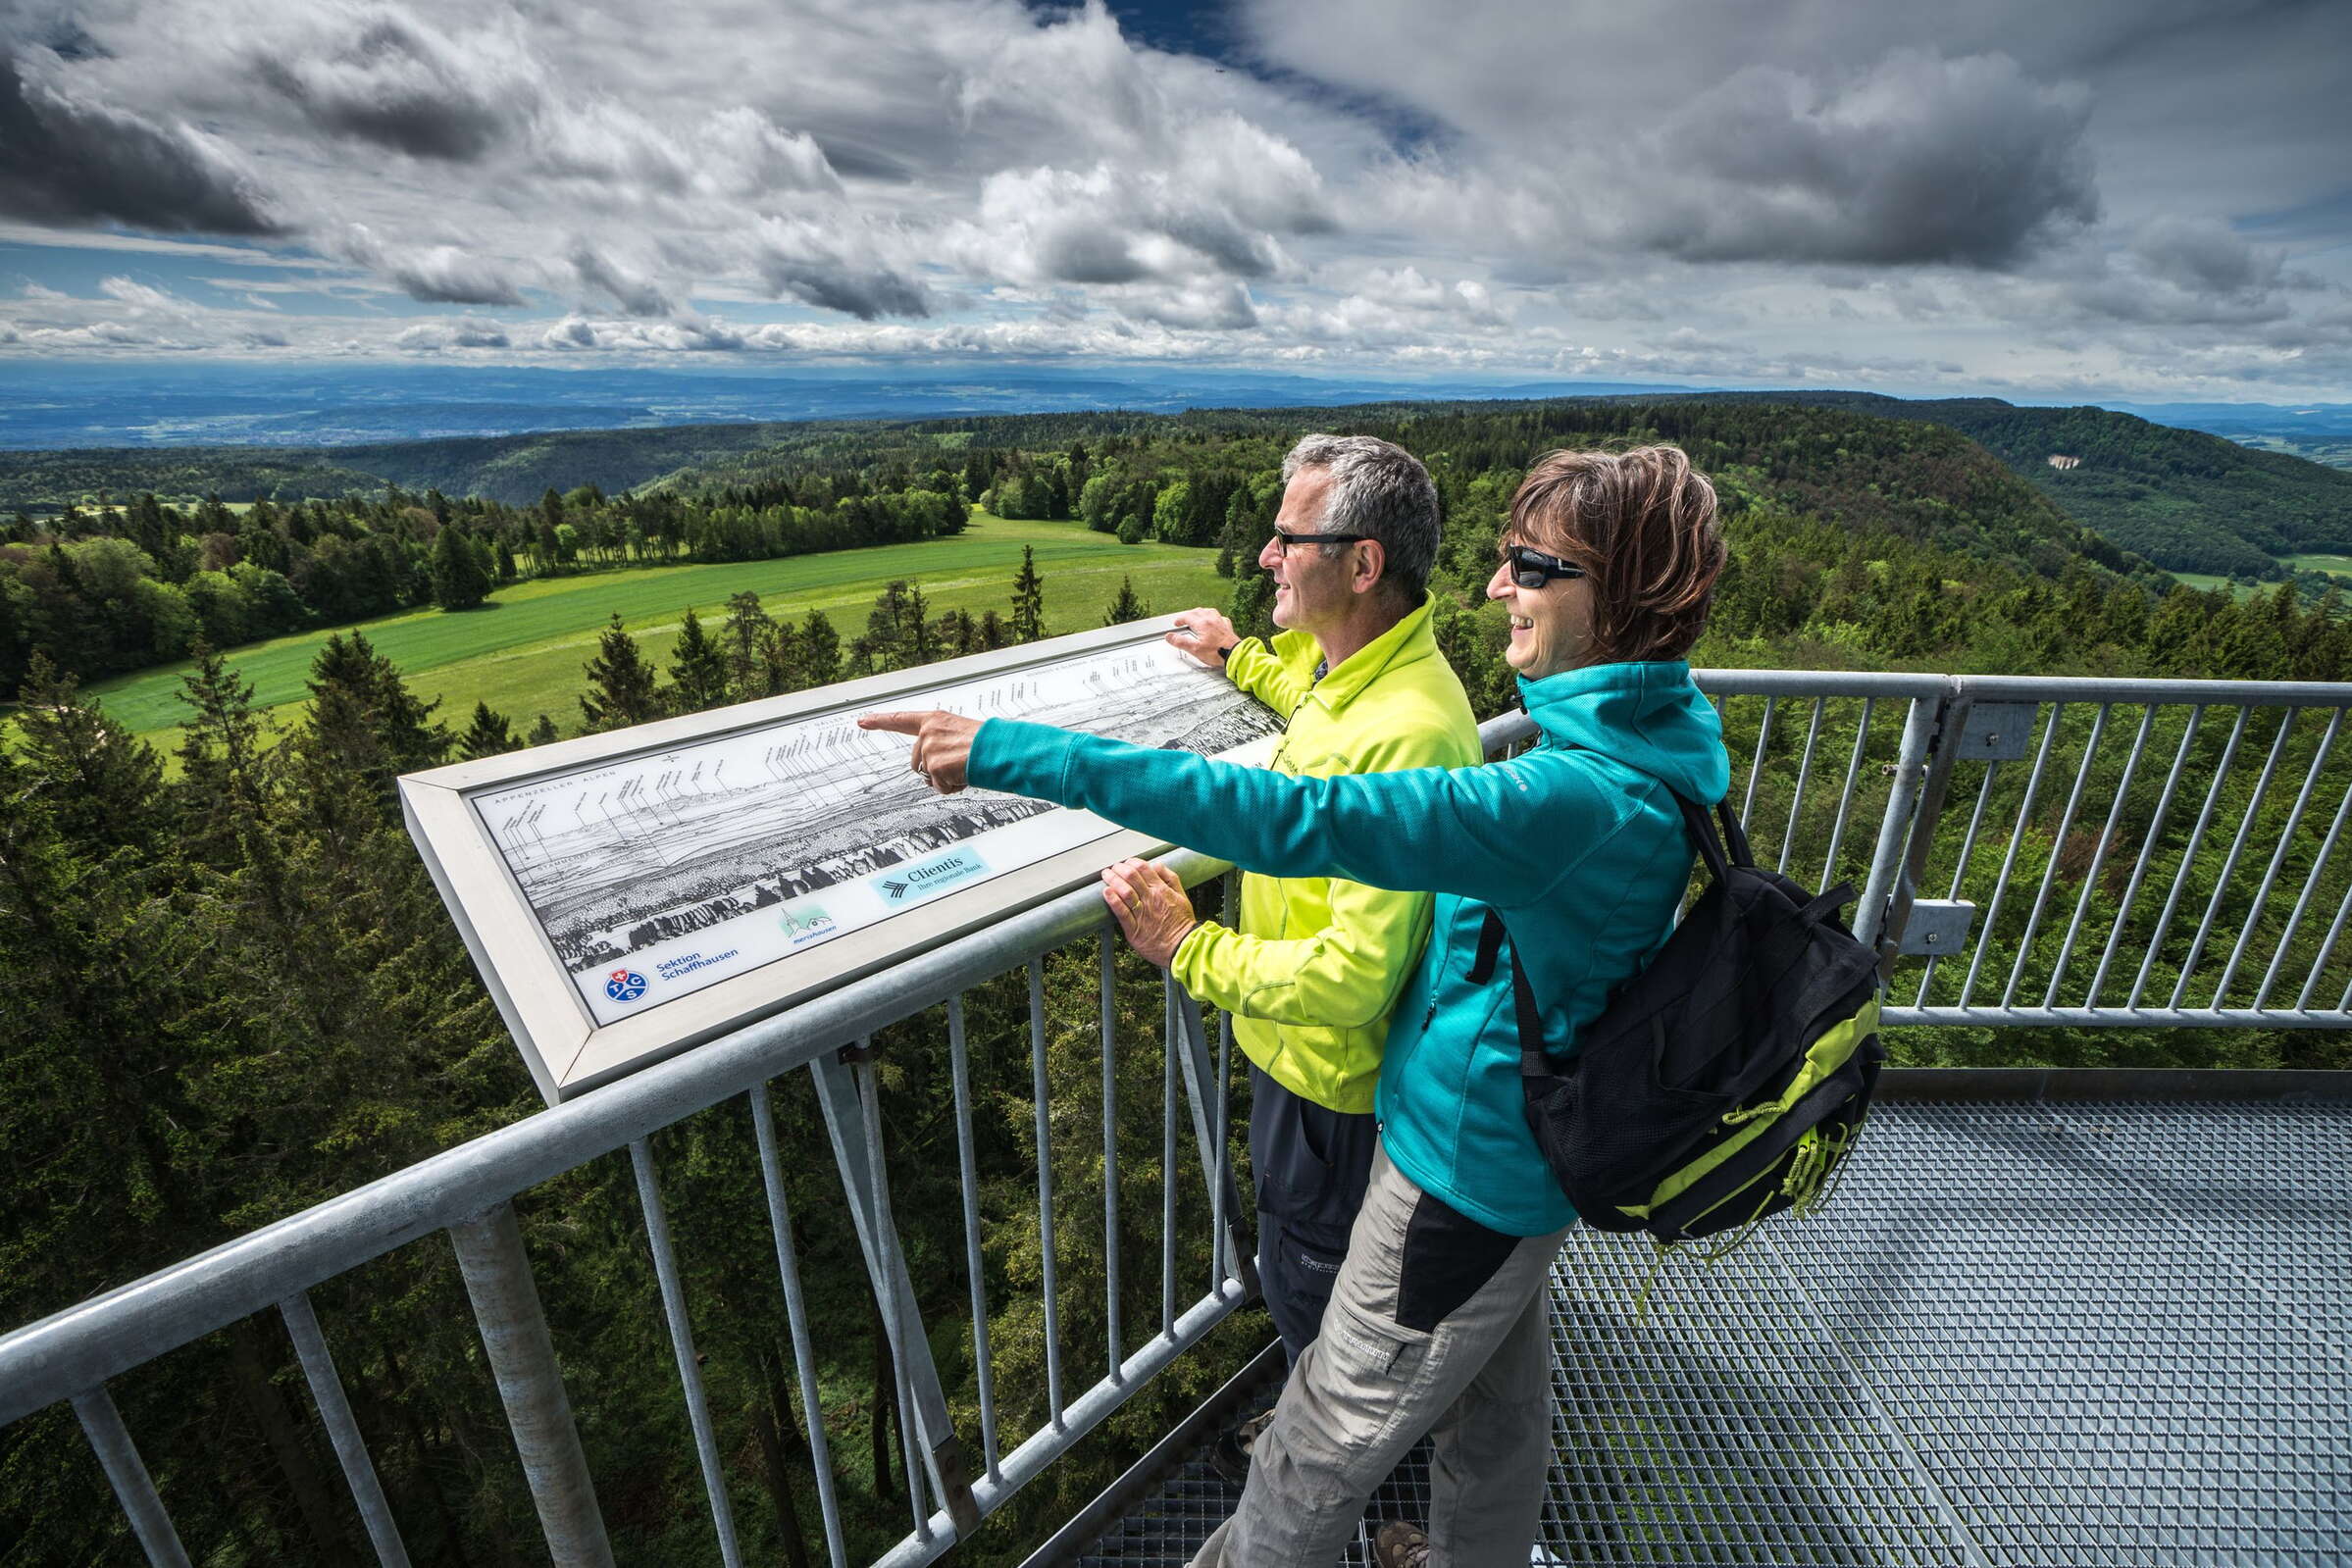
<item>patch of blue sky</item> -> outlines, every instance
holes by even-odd
[[[101,298],[103,279],[121,276],[208,309],[270,310],[300,317],[382,318],[433,318],[458,314],[506,316],[544,314],[561,307],[546,296],[523,307],[457,306],[415,300],[341,263],[302,252],[275,252],[230,245],[108,234],[77,243],[63,236],[35,238],[26,232],[0,229],[0,297],[24,292],[27,284],[80,298]]]

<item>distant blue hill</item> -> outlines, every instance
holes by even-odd
[[[450,365],[205,366],[163,362],[54,367],[18,361],[0,380],[0,450],[224,446],[317,447],[583,430],[643,429],[700,424],[1124,410],[1165,413],[1197,408],[1335,406],[1378,401],[1621,395],[1688,390],[1664,385],[1614,382],[1328,378],[1183,368],[988,365],[688,373],[621,367],[574,370]]]

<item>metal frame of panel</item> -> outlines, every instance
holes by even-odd
[[[600,1025],[589,1015],[514,874],[470,802],[481,797],[600,764],[619,763],[832,715],[926,705],[925,696],[940,689],[1154,642],[1176,623],[1171,615],[1012,647],[409,775],[398,782],[407,826],[539,1090],[551,1105],[1044,901],[1091,880],[1117,858],[1162,852],[1165,842],[1105,824],[1083,843],[891,915],[888,919],[771,961],[615,1022]],[[1253,761],[1265,742],[1254,742],[1222,755]]]

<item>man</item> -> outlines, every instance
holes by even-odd
[[[1264,1298],[1292,1362],[1313,1341],[1365,1192],[1378,1135],[1372,1105],[1391,1010],[1429,935],[1432,899],[1336,880],[1243,877],[1238,929],[1198,923],[1183,895],[1147,881],[1142,911],[1120,911],[1139,948],[1203,1001],[1231,1012],[1253,1085],[1250,1143],[1259,1222],[1259,1274]],[[1167,640],[1283,715],[1289,726],[1270,766],[1285,773],[1317,777],[1479,763],[1483,754],[1466,695],[1433,638],[1428,582],[1441,527],[1438,496],[1423,465],[1400,447],[1371,437],[1315,434],[1299,441],[1284,460],[1285,491],[1273,533],[1258,558],[1275,582],[1273,644],[1239,637],[1227,617],[1207,608],[1184,612]],[[1260,1416],[1224,1435],[1215,1448],[1218,1467],[1237,1487],[1245,1484],[1250,1449],[1268,1417]]]

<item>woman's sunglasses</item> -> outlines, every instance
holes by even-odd
[[[1505,544],[1499,546],[1499,559],[1508,566],[1513,582],[1520,587],[1537,588],[1554,580],[1578,579],[1588,576],[1586,570],[1559,558],[1522,545]]]

